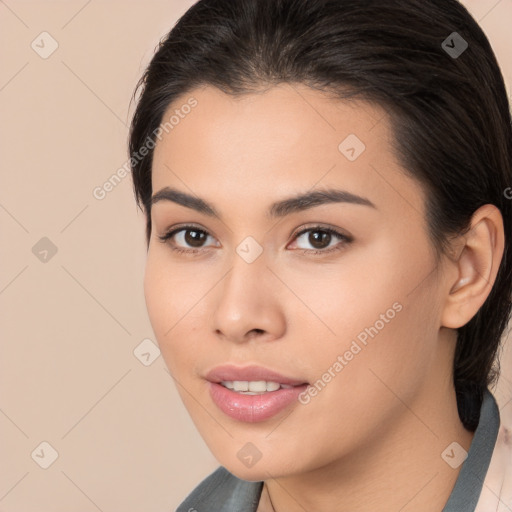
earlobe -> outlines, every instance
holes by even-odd
[[[450,262],[453,268],[456,279],[450,282],[441,321],[442,326],[452,328],[458,328],[470,321],[484,303],[488,296],[495,281],[504,251],[504,240],[503,219],[498,208],[491,204],[480,207],[473,215],[470,228],[463,236],[464,246],[457,259]]]

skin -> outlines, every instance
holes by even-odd
[[[199,102],[196,108],[156,144],[152,180],[154,193],[169,186],[209,201],[222,216],[222,221],[170,201],[158,201],[151,208],[152,227],[144,284],[148,314],[163,357],[195,425],[219,463],[241,479],[265,482],[258,512],[271,510],[282,511],[441,511],[461,470],[451,468],[440,455],[454,440],[468,451],[473,435],[459,421],[451,372],[457,328],[465,324],[478,310],[491,290],[504,249],[502,216],[495,207],[487,204],[474,213],[471,231],[454,241],[452,254],[437,259],[425,225],[425,194],[419,183],[406,175],[390,149],[391,133],[386,111],[368,102],[338,101],[300,84],[284,84],[236,98],[209,86],[196,89],[169,106],[169,114],[192,96]],[[310,383],[319,380],[364,328],[371,326],[397,301],[403,308],[306,406],[299,403],[266,421],[250,424],[230,419],[210,399],[205,373],[227,361],[236,365],[257,364]],[[377,208],[347,203],[325,204],[275,220],[266,216],[270,203],[304,192],[332,187],[343,189],[371,200]],[[294,239],[296,231],[321,224],[353,237],[337,251],[315,255],[311,231]],[[210,234],[200,247],[191,245],[182,232],[164,244],[157,238],[181,223],[191,223]],[[349,161],[337,147],[350,134],[355,134],[367,147],[354,162]],[[264,249],[250,265],[236,253],[236,247],[249,235]],[[236,455],[250,441],[263,455],[250,469]],[[196,255],[173,252],[172,246],[200,250]],[[333,236],[322,251],[342,244]]]

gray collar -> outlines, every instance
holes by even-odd
[[[442,512],[474,512],[479,498],[497,438],[500,424],[499,408],[493,396],[487,388],[484,393],[479,422],[470,447],[467,458],[463,464],[452,492]],[[201,482],[177,508],[176,512],[256,512],[263,487],[263,482],[250,482],[239,479],[230,473],[224,467],[220,467]]]
[[[452,492],[442,512],[474,512],[480,496],[499,431],[500,421],[499,408],[493,395],[486,389],[484,393],[479,422],[469,450],[467,459],[463,464]]]

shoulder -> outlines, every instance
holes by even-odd
[[[262,490],[263,482],[251,482],[239,479],[232,474],[223,467],[220,467],[202,481],[198,485],[177,508],[175,512],[191,512],[205,510],[214,510],[218,512],[255,512],[257,508]]]

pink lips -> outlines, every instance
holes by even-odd
[[[299,380],[287,377],[268,369],[257,366],[237,367],[230,365],[223,365],[215,368],[206,375],[209,385],[210,396],[219,409],[232,418],[240,421],[252,423],[266,420],[274,416],[298,400],[298,396],[305,390],[308,384],[303,380]],[[264,393],[257,395],[247,395],[230,390],[220,384],[221,381],[270,381],[293,387]]]

